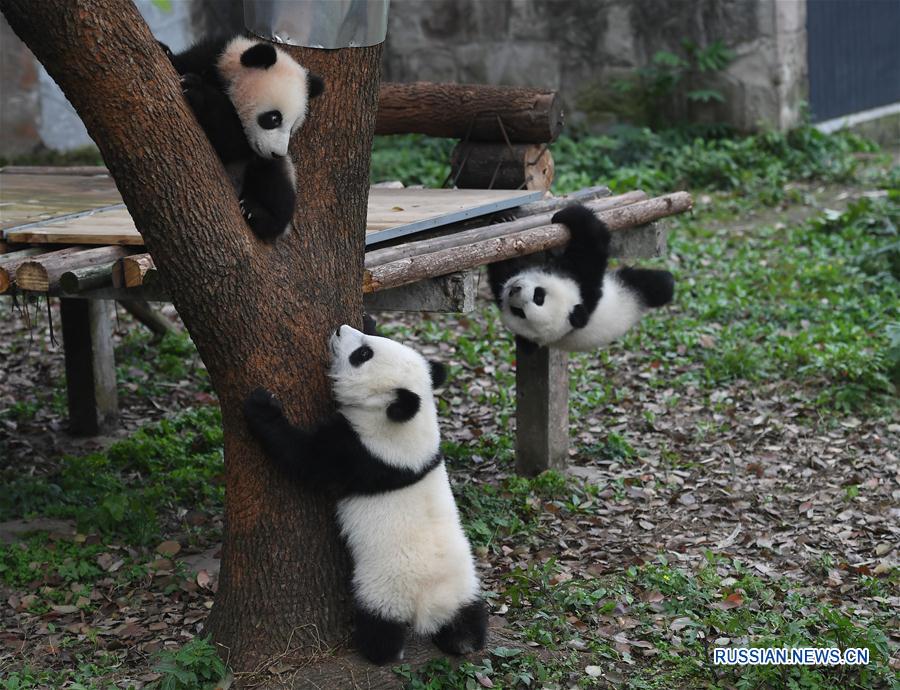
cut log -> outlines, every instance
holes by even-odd
[[[408,84],[386,83],[380,87],[375,134],[395,134],[418,133],[432,136],[474,141],[508,141],[522,143],[547,143],[555,140],[560,133],[564,122],[561,100],[555,91],[502,86],[417,82]]]
[[[424,278],[468,269],[482,265],[546,250],[565,244],[569,238],[569,232],[563,225],[553,224],[436,251],[431,253],[398,260],[367,269],[364,273],[363,292],[367,293],[418,281]],[[661,218],[689,210],[692,205],[691,195],[685,192],[679,192],[625,206],[602,211],[596,214],[614,231],[640,226]]]
[[[554,177],[554,163],[549,149],[546,145],[532,144],[516,144],[508,145],[503,142],[469,142],[458,143],[451,154],[451,177],[456,187],[470,189],[522,189],[548,191],[551,185]]]
[[[109,286],[112,284],[112,273],[116,262],[113,261],[66,271],[59,277],[59,285],[62,291],[71,294],[76,294],[91,290]]]
[[[147,273],[156,270],[152,257],[149,253],[142,253],[123,258],[121,262],[122,270],[122,278],[125,287],[137,287],[143,284]]]
[[[106,246],[89,249],[75,247],[45,254],[24,262],[16,269],[16,283],[19,289],[45,292],[57,289],[60,277],[65,272],[109,262],[128,254],[134,250],[119,246]]]
[[[366,268],[382,265],[389,262],[481,241],[543,226],[549,224],[554,213],[572,200],[567,199],[562,203],[553,205],[545,212],[496,224],[474,228],[453,234],[373,251],[367,253],[365,259]],[[582,202],[593,211],[598,212],[633,204],[648,199],[644,191],[635,191],[620,195]],[[537,206],[547,202],[537,202],[529,206]]]
[[[33,256],[45,253],[46,249],[35,247],[28,248],[4,254],[0,258],[0,294],[4,293],[10,289],[15,283],[15,275],[19,265]]]

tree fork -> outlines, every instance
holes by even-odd
[[[291,644],[306,650],[343,640],[349,625],[348,563],[333,517],[333,499],[320,493],[295,491],[275,474],[245,428],[240,405],[251,388],[262,385],[277,393],[295,423],[310,424],[328,412],[327,335],[338,323],[360,324],[362,309],[361,285],[347,275],[362,276],[369,158],[375,123],[381,46],[340,50],[288,49],[296,59],[326,80],[326,93],[311,103],[309,118],[290,148],[300,174],[295,229],[272,244],[260,243],[244,223],[228,177],[183,98],[177,77],[131,0],[43,0],[0,0],[0,11],[65,92],[97,144],[167,288],[208,369],[222,408],[225,445],[226,523],[219,589],[208,626],[234,670],[247,670]],[[303,177],[306,170],[316,170],[316,177]]]

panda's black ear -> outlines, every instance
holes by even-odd
[[[447,369],[442,363],[435,361],[429,361],[431,379],[433,388],[438,388],[445,383],[447,376]]]
[[[259,42],[242,53],[240,60],[243,67],[267,69],[276,63],[277,59],[277,54],[275,49],[271,44]]]
[[[569,316],[569,321],[573,328],[582,328],[586,326],[588,321],[588,314],[586,309],[583,304],[577,304],[572,310]]]
[[[421,403],[421,399],[416,393],[404,388],[398,388],[395,392],[395,400],[387,407],[387,415],[389,419],[395,422],[405,422],[411,419],[418,413]]]
[[[325,86],[324,81],[321,77],[312,73],[308,73],[307,78],[308,98],[314,98],[322,94],[324,91]]]
[[[364,312],[363,314],[362,321],[363,326],[361,331],[366,335],[377,336],[377,322],[375,318],[369,314]]]

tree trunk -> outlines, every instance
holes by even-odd
[[[295,229],[272,245],[259,242],[244,223],[226,173],[182,97],[177,77],[130,0],[0,0],[0,8],[15,32],[25,41],[72,102],[100,149],[168,291],[207,366],[221,405],[225,440],[226,521],[220,585],[208,626],[233,669],[246,670],[289,644],[311,650],[319,645],[341,642],[349,622],[348,561],[335,527],[332,496],[297,491],[279,479],[245,428],[240,403],[254,386],[267,386],[283,400],[290,419],[310,425],[329,411],[326,335],[342,322],[360,325],[362,310],[360,282],[347,276],[362,276],[369,157],[375,122],[381,47],[335,50],[290,49],[295,57],[325,79],[326,93],[311,103],[309,118],[291,146],[300,179]]]

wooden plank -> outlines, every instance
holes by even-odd
[[[511,209],[523,204],[539,200],[543,194],[539,191],[420,189],[392,189],[374,188],[370,190],[367,219],[367,245],[476,217]],[[109,244],[141,246],[143,241],[124,205],[117,205],[35,222],[23,226],[21,222],[14,223],[15,227],[3,225],[5,240],[28,243]],[[9,178],[46,179],[39,176],[18,175]],[[51,211],[58,208],[50,204]]]
[[[12,241],[37,244],[56,243],[137,246],[143,246],[143,240],[126,208],[122,204],[92,212],[68,216],[5,231],[6,238]]]
[[[445,189],[400,189],[370,188],[367,218],[366,243],[367,247],[386,240],[461,221],[513,208],[522,204],[539,200],[543,194],[540,190],[467,190]]]
[[[0,177],[0,231],[9,228],[66,214],[75,213],[122,203],[122,199],[111,177],[107,174],[88,175],[7,173],[5,168]]]
[[[98,176],[109,175],[108,169],[104,166],[86,166],[8,166],[0,167],[0,174],[46,175],[65,175]]]
[[[70,431],[78,435],[93,435],[110,430],[117,424],[118,412],[115,367],[111,319],[112,302],[104,300],[61,299],[61,308]]]
[[[565,469],[568,458],[568,376],[567,371],[568,353],[556,349],[522,346],[517,338],[516,361],[516,470],[519,475],[534,476],[548,469]]]

